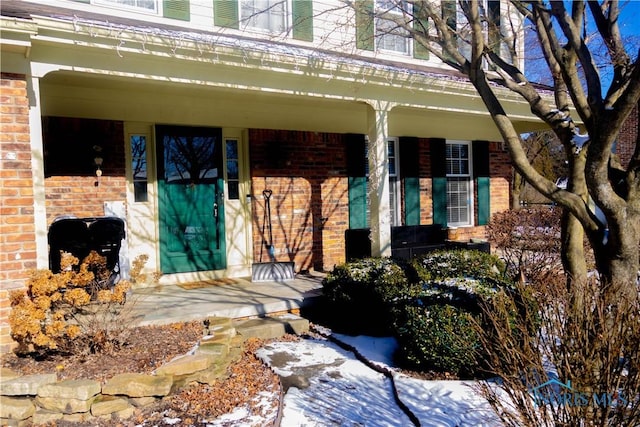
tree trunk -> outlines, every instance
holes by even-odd
[[[513,169],[512,187],[511,192],[511,209],[516,210],[521,207],[520,202],[520,196],[524,187],[525,181],[521,174],[518,173],[517,170]]]
[[[609,290],[622,298],[628,298],[630,302],[640,297],[639,292],[638,274],[640,269],[640,215],[629,215],[625,220],[619,223],[611,224],[605,237],[595,236],[591,239],[597,266],[603,283]],[[601,241],[592,241],[597,238],[604,239]]]
[[[564,269],[567,274],[567,285],[569,290],[573,291],[572,287],[586,283],[587,275],[587,267],[585,258],[584,243],[584,229],[582,225],[569,211],[565,209],[562,217],[561,256]]]

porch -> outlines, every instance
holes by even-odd
[[[296,311],[313,303],[322,293],[322,281],[324,274],[314,272],[309,274],[299,274],[292,280],[276,282],[251,282],[249,278],[240,278],[221,284],[206,282],[183,285],[168,285],[135,289],[128,297],[124,312],[133,314],[136,325],[155,325],[203,319],[213,316],[235,318],[260,317],[270,314]]]

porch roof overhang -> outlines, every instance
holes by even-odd
[[[268,43],[211,33],[197,33],[110,23],[106,21],[80,20],[72,16],[32,16],[28,19],[2,17],[3,58],[3,71],[20,72],[41,79],[42,114],[137,121],[336,132],[367,133],[367,111],[375,107],[389,111],[389,134],[397,136],[413,136],[500,140],[500,135],[472,85],[462,76],[440,70],[386,63],[278,43]],[[507,89],[498,89],[505,108],[520,132],[543,128],[544,124],[530,113],[528,104]],[[12,42],[5,46],[5,34]]]

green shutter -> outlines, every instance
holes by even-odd
[[[428,20],[425,14],[424,10],[424,6],[421,2],[416,2],[413,7],[414,7],[414,16],[413,27],[415,31],[425,34],[425,37],[428,33],[429,25]],[[413,53],[415,58],[425,60],[429,59],[430,54],[428,49],[414,37],[413,44]]]
[[[214,25],[222,27],[239,29],[238,0],[213,0],[214,14]]]
[[[453,34],[454,39],[458,37],[456,35],[457,27],[456,0],[442,0],[441,6],[442,8],[442,16],[445,21]],[[445,51],[445,59],[449,58]]]
[[[312,0],[294,0],[292,3],[293,31],[293,37],[294,39],[312,42],[313,40],[313,4]]]
[[[356,134],[350,134],[346,136],[346,151],[348,183],[349,213],[349,228],[354,229],[367,227],[367,191],[366,164],[367,160],[365,156],[366,148],[364,135]]]
[[[434,138],[430,140],[431,163],[432,181],[432,194],[433,216],[433,223],[442,225],[443,227],[447,227],[447,189],[446,166],[446,140]]]
[[[399,137],[400,163],[400,174],[404,191],[404,225],[420,225],[420,193],[419,170],[419,142],[417,138],[409,137]]]
[[[185,0],[163,0],[163,13],[164,17],[181,20],[188,21],[190,20],[190,2]]]
[[[490,217],[490,168],[489,145],[487,141],[472,141],[473,166],[473,170],[477,195],[477,225],[486,225]]]
[[[374,51],[374,0],[359,0],[355,2],[356,11],[356,47],[359,49]]]

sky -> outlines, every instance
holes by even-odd
[[[620,30],[622,38],[628,43],[627,49],[633,60],[637,56],[640,45],[640,12],[640,0],[620,0]],[[526,60],[526,64],[525,68],[529,80],[542,83],[551,84],[550,78],[544,77],[549,74],[545,63],[537,64],[535,59],[541,57],[538,49],[532,44],[527,44],[525,55],[530,55]],[[603,94],[608,88],[611,76],[610,68],[606,69],[601,69],[601,80],[603,84]],[[608,60],[597,57],[598,49],[592,46],[591,50],[595,57],[596,63],[606,62]],[[588,23],[591,29],[593,26],[592,17],[588,14]],[[570,1],[566,1],[568,10],[570,10]]]

